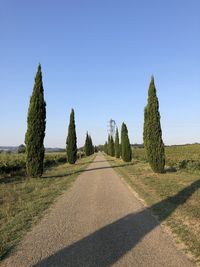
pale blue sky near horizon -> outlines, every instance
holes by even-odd
[[[84,144],[86,131],[90,133],[96,145],[104,143],[107,137],[107,126],[110,118],[114,119],[119,127],[123,121],[127,124],[131,143],[142,143],[143,121],[143,112],[147,99],[147,92],[151,76],[153,73],[159,99],[164,144],[178,144],[200,142],[200,4],[200,0],[170,0],[166,1],[156,0],[69,0],[45,0],[41,1],[9,0],[0,0],[0,92],[1,100],[0,109],[1,119],[0,146],[9,145],[18,145],[23,143],[26,130],[26,119],[30,95],[31,95],[38,63],[42,64],[43,81],[47,106],[47,124],[45,142],[46,147],[65,147],[66,136],[71,108],[75,108],[77,134],[79,147]]]

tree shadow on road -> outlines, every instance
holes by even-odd
[[[53,266],[66,267],[66,266],[73,267],[78,267],[85,266],[89,267],[96,266],[110,267],[129,251],[137,244],[149,233],[159,225],[159,222],[151,215],[150,210],[157,211],[159,210],[159,214],[163,215],[159,218],[161,222],[174,212],[178,206],[183,205],[194,192],[200,188],[200,180],[197,180],[189,186],[185,188],[175,195],[167,198],[150,207],[138,212],[139,213],[130,214],[106,226],[73,244],[59,251],[43,260],[33,267],[49,267]],[[163,263],[166,263],[167,259],[163,258]]]
[[[93,163],[99,163],[108,162],[112,162],[115,160],[95,160],[97,161],[91,160],[93,161],[90,161],[82,163],[76,163],[76,165],[83,165]]]
[[[102,167],[97,167],[85,169],[72,171],[72,172],[60,174],[58,175],[43,175],[42,178],[60,178],[69,176],[75,174],[80,173],[93,171],[107,169],[118,168],[132,165],[134,164],[132,161],[131,163],[127,163],[119,165],[115,165]]]

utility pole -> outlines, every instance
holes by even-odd
[[[113,137],[114,140],[116,128],[116,124],[115,120],[111,119],[110,119],[108,123],[109,123],[108,126],[108,131],[109,135]]]

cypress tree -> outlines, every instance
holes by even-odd
[[[107,141],[108,145],[108,155],[111,155],[111,151],[110,146],[111,148],[110,141],[111,143],[110,136],[109,134],[108,137],[108,143]]]
[[[144,125],[143,134],[144,144],[148,160],[151,167],[154,172],[158,173],[162,173],[164,172],[165,162],[165,153],[164,144],[162,138],[162,133],[160,121],[159,104],[158,99],[156,93],[156,89],[154,81],[154,77],[152,76],[148,92],[148,102],[146,108],[145,106],[144,115]]]
[[[84,147],[86,156],[89,156],[90,155],[90,151],[89,140],[89,136],[87,131],[85,142],[85,146]]]
[[[66,142],[66,145],[67,159],[70,164],[75,164],[75,163],[77,159],[77,139],[76,135],[75,118],[74,111],[72,108],[70,116],[70,120],[68,130],[68,134]]]
[[[120,150],[119,139],[119,135],[118,128],[116,129],[115,144],[115,156],[116,158],[120,158]]]
[[[108,144],[109,143],[105,142],[104,147],[104,153],[108,154]]]
[[[94,147],[92,141],[92,139],[90,135],[89,136],[87,131],[86,137],[85,144],[84,148],[85,146],[85,152],[86,156],[90,156],[90,155],[94,154]]]
[[[115,150],[114,143],[113,136],[111,136],[111,156],[114,157],[115,155]]]
[[[143,134],[143,139],[145,150],[147,149],[148,143],[148,117],[147,119],[148,114],[147,109],[147,105],[144,109],[144,119]]]
[[[109,135],[108,140],[108,147],[109,155],[113,157],[115,156],[115,154],[114,141],[112,135]]]
[[[128,135],[128,131],[127,127],[125,123],[122,123],[121,132],[121,154],[123,161],[128,162],[130,162],[132,159],[132,152],[129,139]]]
[[[35,83],[33,89],[32,95],[30,101],[28,112],[27,121],[27,131],[25,136],[26,152],[26,167],[27,175],[33,177],[41,177],[43,173],[43,165],[45,149],[44,146],[44,142],[46,123],[46,104],[44,98],[44,92],[42,78],[41,65],[39,64],[35,79]]]
[[[92,153],[92,142],[90,134],[89,136],[89,155],[93,154]]]
[[[89,134],[89,145],[90,155],[94,154],[94,148],[91,136]]]

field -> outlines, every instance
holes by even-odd
[[[26,155],[24,154],[10,153],[1,153],[0,156],[0,176],[8,174],[10,176],[17,174],[21,174],[21,175],[25,174],[26,160]],[[44,167],[46,168],[57,164],[66,162],[66,153],[61,152],[59,153],[47,153],[45,154]]]
[[[200,144],[193,144],[191,145],[187,145],[173,146],[165,147],[166,157],[166,165],[172,169],[177,170],[181,170],[192,172],[196,172],[200,171]],[[133,148],[133,157],[138,160],[147,161],[145,150],[142,148]]]
[[[179,247],[185,251],[196,263],[200,265],[200,211],[199,207],[200,199],[200,177],[198,172],[196,169],[193,174],[189,172],[193,169],[183,169],[174,171],[170,168],[163,174],[156,174],[152,172],[147,162],[134,159],[132,163],[125,163],[120,160],[106,156],[110,160],[110,163],[121,176],[138,194],[146,203],[154,216],[162,223],[164,223],[169,231],[175,238]],[[177,162],[190,159],[198,162],[199,158],[200,145],[192,145],[191,146],[173,147],[166,148],[167,158],[167,163],[170,160],[174,162],[176,167]],[[137,153],[137,159],[144,159],[144,149],[134,149],[134,157]]]
[[[74,166],[67,163],[56,166],[46,169],[46,170],[41,178],[27,178],[22,175],[17,175],[10,177],[6,177],[2,176],[0,180],[0,256],[0,260],[4,257],[15,247],[32,225],[36,224],[42,216],[44,212],[62,192],[68,188],[83,169],[93,160],[94,156],[90,156],[78,160]],[[17,164],[24,167],[25,161],[24,155],[12,155],[1,156],[1,160],[6,161],[8,166],[17,166]],[[61,153],[57,154],[48,154],[45,158],[45,166],[54,164],[64,160],[65,155]],[[8,162],[10,158],[12,162]]]

